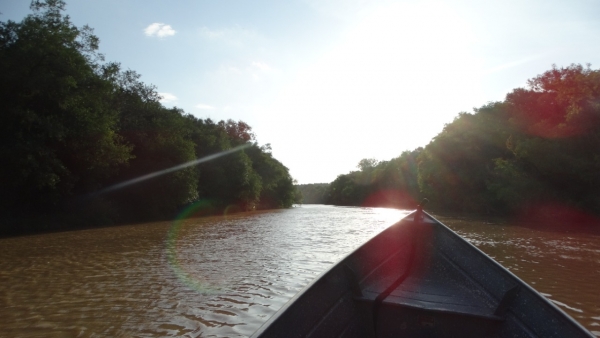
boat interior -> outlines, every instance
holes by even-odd
[[[415,213],[387,229],[356,250],[306,288],[263,326],[253,337],[521,337],[579,337],[583,331],[579,325],[504,268],[426,213]]]

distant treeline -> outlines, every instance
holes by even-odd
[[[138,74],[130,70],[122,70],[118,63],[104,63],[102,55],[98,53],[98,39],[89,27],[76,28],[63,13],[65,4],[62,0],[32,1],[32,13],[20,22],[0,22],[0,159],[0,232],[11,232],[172,218],[185,206],[199,205],[204,213],[224,211],[290,207],[296,197],[292,179],[286,167],[272,156],[269,145],[259,146],[250,126],[241,121],[213,121],[209,119],[199,119],[177,108],[167,109],[159,102],[160,98],[155,88],[141,82]],[[125,181],[244,145],[243,149],[196,166],[192,166],[124,188],[98,194],[106,188]]]
[[[385,205],[401,207],[412,207],[425,196],[431,201],[430,208],[458,212],[507,214],[544,212],[569,214],[573,209],[594,214],[600,214],[600,79],[600,71],[579,65],[572,65],[565,68],[555,67],[528,81],[528,87],[513,89],[502,102],[492,102],[470,113],[461,113],[450,123],[427,145],[388,161],[362,160],[357,171],[338,176],[328,187],[319,186],[320,202],[338,205]]]
[[[312,184],[304,184],[296,185],[298,192],[298,202],[306,204],[324,204],[328,201],[326,197],[328,192],[329,184],[327,183],[316,183]]]

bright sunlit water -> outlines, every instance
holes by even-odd
[[[145,337],[178,336],[194,337],[249,336],[296,293],[318,275],[361,244],[408,213],[400,210],[369,208],[349,208],[325,206],[304,206],[291,209],[220,217],[190,219],[183,222],[163,222],[0,239],[0,337],[46,337],[141,336]],[[587,234],[561,234],[505,225],[492,225],[461,219],[443,219],[453,228],[544,294],[594,333],[600,335],[600,236]]]
[[[313,207],[307,206],[285,210],[186,220],[178,229],[176,221],[0,239],[0,336],[152,336],[248,336],[298,291],[331,265],[365,241],[408,213],[390,209]]]

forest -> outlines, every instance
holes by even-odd
[[[173,218],[183,207],[200,204],[205,214],[261,209],[290,207],[296,198],[294,182],[287,168],[272,156],[269,143],[260,147],[250,126],[242,121],[200,119],[177,108],[165,108],[155,87],[141,82],[139,74],[131,70],[124,70],[118,62],[106,62],[99,50],[99,39],[88,26],[76,27],[64,13],[65,3],[61,0],[32,1],[32,13],[19,22],[0,22],[0,154],[3,164],[0,168],[0,233],[15,233]],[[119,189],[106,189],[125,181],[227,151],[226,155]]]
[[[0,233],[16,233],[88,226],[171,219],[184,208],[195,205],[205,214],[288,207],[304,198],[304,203],[414,208],[424,196],[431,201],[429,208],[440,211],[505,215],[510,214],[534,215],[541,213],[584,221],[600,213],[600,174],[600,71],[577,64],[559,68],[555,66],[507,94],[504,101],[489,103],[471,112],[462,112],[426,145],[387,161],[364,159],[359,162],[356,171],[340,175],[332,183],[295,186],[287,168],[272,156],[270,144],[259,145],[251,127],[243,121],[201,119],[176,108],[165,108],[155,86],[144,84],[134,70],[124,70],[118,62],[106,62],[99,50],[99,39],[88,26],[76,27],[64,13],[65,3],[61,0],[35,1],[31,5],[32,13],[19,22],[0,22],[0,140]],[[199,163],[119,189],[121,183],[181,165],[187,163]]]
[[[430,200],[429,209],[449,212],[487,214],[562,217],[574,221],[585,222],[600,214],[600,174],[600,71],[587,66],[574,64],[563,68],[555,67],[527,81],[527,88],[517,88],[508,93],[504,101],[488,103],[470,113],[462,112],[424,147],[404,152],[398,157],[388,161],[364,159],[359,162],[356,171],[341,175],[328,185],[316,187],[298,186],[303,194],[317,193],[318,203],[339,205],[390,206],[413,209],[425,197]]]

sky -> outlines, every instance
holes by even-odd
[[[332,182],[337,176],[354,170],[361,159],[391,160],[405,151],[424,146],[461,112],[468,112],[489,102],[500,101],[514,88],[526,86],[527,80],[555,66],[565,67],[573,63],[590,64],[594,70],[600,68],[600,0],[411,1],[367,0],[209,0],[158,1],[154,0],[68,0],[66,12],[77,26],[89,25],[100,39],[100,50],[108,62],[120,62],[123,69],[132,69],[139,73],[143,82],[155,85],[166,107],[176,106],[200,118],[243,120],[252,127],[259,144],[271,144],[273,156],[289,168],[292,176],[301,184]],[[30,12],[28,0],[1,0],[0,21],[19,21]]]

